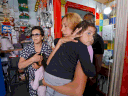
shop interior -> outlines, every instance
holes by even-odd
[[[54,44],[54,39],[57,38],[61,38],[62,36],[61,30],[58,31],[56,28],[57,24],[61,24],[60,22],[56,23],[58,19],[56,19],[55,6],[54,0],[1,0],[0,3],[0,42],[1,58],[1,62],[3,73],[3,77],[5,85],[5,93],[7,96],[11,96],[10,94],[14,94],[12,96],[21,96],[18,94],[22,94],[26,96],[29,96],[28,91],[28,77],[27,73],[25,69],[19,70],[17,65],[19,60],[20,52],[26,45],[31,43],[32,41],[31,34],[31,30],[33,26],[40,26],[44,29],[45,33],[45,35],[43,41],[49,45],[53,48],[55,47]],[[94,15],[95,24],[97,29],[97,34],[98,34],[103,38],[104,42],[104,52],[102,60],[102,67],[100,73],[98,77],[97,94],[96,96],[107,96],[109,92],[109,88],[110,84],[112,67],[114,59],[114,46],[115,42],[116,22],[117,4],[116,0],[60,0],[60,7],[59,5],[61,11],[57,14],[61,14],[60,21],[62,17],[67,13],[65,12],[75,12],[77,13],[83,18],[85,14],[90,13]],[[22,90],[21,92],[19,91]]]

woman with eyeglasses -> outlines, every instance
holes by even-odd
[[[32,63],[42,61],[43,59],[44,58],[40,55],[37,54],[41,53],[39,54],[44,53],[46,56],[47,59],[52,51],[51,47],[48,45],[44,43],[43,44],[44,33],[43,29],[39,26],[34,26],[31,31],[33,33],[31,34],[33,42],[25,47],[21,52],[20,55],[20,59],[18,65],[19,69],[22,69],[28,67],[29,77],[29,90],[30,96],[37,96],[37,92],[35,89],[34,91],[30,84],[31,81],[34,80],[35,76],[35,71],[37,71],[37,69],[35,69],[32,67]],[[35,53],[36,53],[34,56],[28,59],[28,58],[31,54]]]

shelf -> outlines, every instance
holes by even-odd
[[[102,64],[102,67],[109,69],[109,65]]]
[[[21,51],[23,49],[12,49],[10,50],[1,50],[1,53],[8,53],[14,51]]]

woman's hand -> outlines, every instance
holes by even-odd
[[[38,62],[43,60],[43,56],[39,55],[38,54],[40,53],[36,53],[32,58],[33,63],[34,62]]]
[[[47,84],[44,80],[44,78],[41,80],[39,80],[39,86],[47,86]]]
[[[42,82],[44,86],[47,86],[45,81],[46,80],[42,79]]]
[[[77,28],[73,33],[72,35],[60,38],[59,41],[60,45],[61,44],[72,41],[73,42],[79,42],[77,40],[73,40],[75,39],[73,38],[80,37],[83,35],[81,34],[78,35],[77,33],[83,28]]]

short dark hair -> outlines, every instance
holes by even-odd
[[[88,13],[84,15],[84,17],[88,15],[92,15],[94,19],[94,17],[95,17],[93,13]]]
[[[47,65],[46,63],[47,59],[45,54],[43,52],[42,57],[43,55],[43,59],[41,63],[44,68],[45,69]],[[36,53],[34,53],[30,55],[27,59],[28,59],[34,56]],[[35,63],[39,66],[40,66],[38,62],[33,62]],[[41,55],[41,53],[40,53],[37,55]]]
[[[83,20],[85,20],[91,23],[95,23],[95,18],[94,14],[90,13],[86,13],[88,14],[85,14]],[[88,16],[91,15],[93,17],[89,20],[85,18]]]
[[[44,30],[39,26],[34,26],[31,30],[31,32],[36,29],[40,30],[42,36],[44,36]]]
[[[73,31],[74,31],[78,28],[81,28],[82,26],[82,30],[81,30],[76,34],[80,34],[84,31],[89,27],[94,27],[95,29],[95,36],[97,33],[97,28],[96,28],[94,23],[91,23],[85,20],[84,20],[78,24],[74,29]],[[74,39],[78,39],[80,38],[76,38]]]

